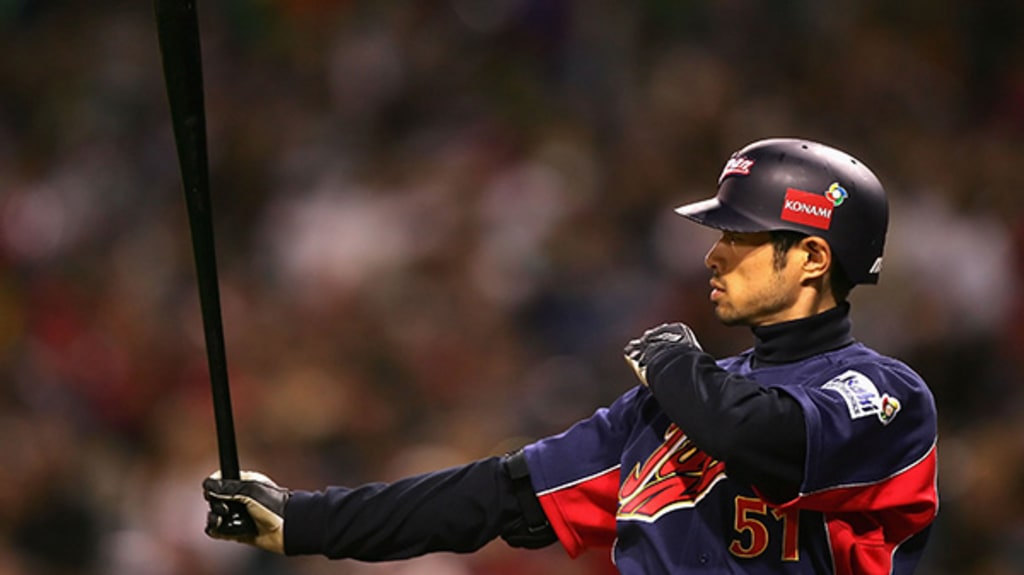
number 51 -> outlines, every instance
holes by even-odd
[[[767,503],[759,498],[752,497],[736,496],[735,503],[734,529],[738,533],[729,546],[729,551],[734,555],[741,558],[752,558],[761,555],[769,545],[769,530],[765,522],[770,517],[782,522],[782,549],[781,560],[786,561],[799,561],[798,537],[799,533],[799,509],[787,509],[769,508]],[[742,534],[748,533],[748,542],[744,544]]]

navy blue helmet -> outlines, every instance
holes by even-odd
[[[798,139],[768,139],[752,143],[734,153],[726,163],[719,177],[717,196],[679,207],[676,212],[702,225],[726,231],[745,232],[791,230],[821,237],[829,243],[837,263],[853,284],[876,284],[879,276],[888,221],[888,205],[885,191],[875,174],[862,162],[842,151],[820,143]]]

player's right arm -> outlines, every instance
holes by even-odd
[[[607,407],[598,408],[591,416],[576,423],[563,433],[540,440],[525,447],[524,454],[529,467],[532,484],[546,515],[566,552],[573,558],[588,549],[613,547],[618,535],[617,528],[618,495],[622,473],[621,468],[628,445],[645,433],[657,433],[640,421],[653,414],[647,408],[654,407],[647,391],[638,386],[626,392]]]
[[[288,490],[277,486],[264,476],[243,475],[242,480],[223,480],[213,476],[203,481],[204,495],[211,505],[207,533],[214,538],[236,540],[287,555],[318,554],[333,558],[350,558],[368,561],[405,559],[436,551],[471,552],[500,536],[511,545],[521,547],[542,547],[557,540],[549,527],[532,516],[532,526],[523,511],[523,497],[534,497],[532,491],[524,494],[509,474],[507,457],[491,457],[465,465],[406,478],[390,483],[372,483],[353,488],[329,487],[321,491]],[[223,501],[242,501],[257,527],[257,535],[232,534],[222,522],[226,512]]]
[[[498,536],[514,547],[537,548],[559,541],[572,557],[589,547],[608,547],[615,540],[619,457],[636,415],[636,406],[647,395],[635,387],[606,408],[600,409],[561,434],[537,441],[516,453],[403,479],[390,484],[372,483],[354,488],[332,486],[317,492],[282,490],[271,483],[207,478],[203,490],[211,508],[207,530],[211,537],[241,541],[283,554],[320,554],[330,557],[378,561],[408,558],[436,551],[472,552]],[[226,500],[242,501],[261,531],[257,537],[234,534],[225,529]]]

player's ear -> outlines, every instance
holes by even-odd
[[[807,236],[801,240],[797,247],[800,252],[799,262],[804,274],[804,280],[813,280],[821,278],[826,274],[833,263],[833,258],[830,246],[824,239],[818,236]]]

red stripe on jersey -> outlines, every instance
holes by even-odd
[[[616,537],[616,512],[618,504],[617,495],[619,484],[619,467],[614,467],[604,472],[573,483],[546,491],[539,494],[539,500],[561,543],[571,557],[576,557],[585,549],[593,547],[611,547]]]
[[[937,512],[938,498],[936,483],[937,461],[936,449],[934,445],[926,456],[908,468],[880,482],[832,489],[805,495],[783,506],[823,511],[830,541],[836,575],[871,574],[891,574],[893,553],[898,546],[915,534],[926,528],[933,520]]]

